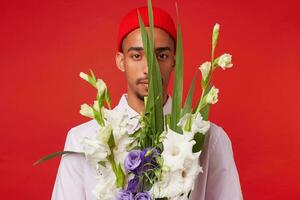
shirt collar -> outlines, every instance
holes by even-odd
[[[128,116],[131,118],[137,116],[139,116],[139,113],[137,112],[132,108],[128,105],[127,98],[128,93],[124,93],[126,94],[123,94],[117,106],[115,107],[119,110],[121,110],[127,112]],[[170,95],[168,95],[167,100],[163,107],[163,111],[164,115],[169,114],[171,113],[172,105],[172,99]]]

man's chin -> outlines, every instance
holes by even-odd
[[[136,93],[138,98],[143,101],[144,101],[144,97],[148,96],[148,91],[144,91],[146,92],[138,92]]]

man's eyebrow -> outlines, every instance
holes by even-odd
[[[171,51],[171,48],[169,47],[159,47],[154,50],[157,52],[168,51],[166,50]]]
[[[132,51],[141,51],[145,50],[141,47],[130,47],[127,51],[127,52]]]
[[[155,49],[155,52],[170,51],[171,51],[171,48],[169,47],[159,47]],[[132,51],[143,51],[144,50],[143,47],[130,47],[127,51],[127,52]]]

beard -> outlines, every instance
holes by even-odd
[[[142,101],[144,101],[144,97],[147,96],[148,96],[148,94],[146,95],[140,94],[139,92],[135,92],[137,97]]]
[[[144,97],[148,96],[148,89],[147,87],[147,92],[146,96],[145,94],[142,94],[137,91],[135,91],[136,96],[142,101],[144,101]],[[140,78],[136,80],[136,85],[139,86],[137,85],[142,84],[142,82],[147,81],[148,81],[148,78],[146,77],[144,78]],[[164,81],[162,77],[161,76],[162,86],[164,85]],[[148,82],[148,86],[149,88],[149,84]]]

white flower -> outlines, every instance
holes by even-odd
[[[186,158],[182,169],[179,169],[175,171],[167,170],[163,170],[169,168],[163,167],[162,180],[155,183],[154,184],[150,192],[154,195],[155,198],[161,198],[165,197],[173,199],[178,199],[182,200],[183,199],[188,200],[187,196],[190,191],[193,190],[195,181],[198,175],[202,170],[202,169],[199,165],[199,160],[200,152],[196,153],[190,154]]]
[[[111,135],[113,130],[112,129],[110,125],[107,125],[99,129],[98,133],[97,134],[96,139],[102,144],[107,144],[109,139]]]
[[[98,94],[101,96],[107,89],[105,82],[101,79],[97,79],[96,86],[97,91],[98,89]]]
[[[112,110],[104,109],[104,115],[106,119],[107,124],[111,125],[112,128],[114,133],[116,144],[120,140],[123,135],[128,133],[128,130],[132,128],[132,123],[131,125],[130,120],[127,113],[126,112],[115,110],[117,109]]]
[[[201,72],[202,76],[202,77],[205,81],[210,71],[211,66],[211,62],[207,62],[209,61],[205,62],[202,64],[201,65],[199,68]]]
[[[112,110],[104,109],[104,115],[106,119],[106,126],[110,126],[112,128],[115,142],[116,145],[114,149],[114,155],[116,162],[123,163],[128,153],[126,148],[133,140],[133,138],[129,137],[128,132],[128,130],[132,129],[132,125],[133,126],[130,122],[130,120],[127,113],[125,112],[116,110],[116,109]]]
[[[198,114],[194,115],[194,119],[192,123],[192,125],[191,132],[196,133],[200,133],[204,134],[209,130],[210,126],[210,122],[208,121],[203,120],[203,118],[200,113],[196,113]]]
[[[96,187],[94,188],[93,193],[96,197],[99,200],[115,200],[117,192],[116,183],[115,185],[116,180],[115,175],[113,172],[112,167],[111,169],[110,165],[106,167],[101,167],[97,170],[98,172],[98,176],[96,177],[97,183]]]
[[[192,190],[194,189],[194,183],[199,173],[199,172],[203,172],[201,165],[200,167],[199,159],[201,152],[202,151],[195,153],[193,153],[193,156],[192,156],[187,159],[186,160],[184,167],[184,170],[181,172],[182,176],[183,181],[184,179],[183,189],[185,193],[187,193]]]
[[[206,102],[210,104],[214,104],[217,103],[218,99],[218,94],[219,90],[213,86],[212,87],[209,92],[206,96],[205,99],[206,97]]]
[[[181,127],[183,131],[189,131],[187,130],[191,129],[191,124],[193,120],[193,114],[189,113],[186,113],[179,121],[177,124],[177,126]]]
[[[82,72],[80,72],[79,76],[83,79],[87,81],[89,81],[88,75]]]
[[[195,142],[194,140],[187,140],[183,134],[179,134],[168,128],[167,132],[166,137],[163,142],[164,149],[162,153],[162,156],[164,161],[164,165],[168,167],[169,167],[172,172],[182,168],[186,158],[191,155],[192,155],[192,149]]]
[[[81,105],[80,114],[87,117],[94,118],[94,115],[93,110],[90,106],[86,104],[83,104]]]
[[[181,127],[184,133],[184,137],[185,135],[188,141],[189,140],[193,139],[195,133],[200,133],[205,134],[208,130],[210,126],[210,122],[208,121],[203,120],[203,118],[200,113],[195,114],[187,113],[179,120],[179,121],[177,125]],[[190,126],[189,129],[187,129],[187,126]]]
[[[232,55],[228,54],[224,53],[226,54],[224,54],[220,56],[218,62],[218,64],[224,71],[226,68],[230,68],[234,65],[231,63],[232,59]]]
[[[87,138],[83,138],[81,142],[83,145],[83,150],[85,154],[87,160],[89,160],[94,167],[95,165],[95,168],[98,168],[98,162],[101,161],[106,161],[107,156],[110,155],[110,150],[107,144],[103,144],[100,142],[94,139]]]

